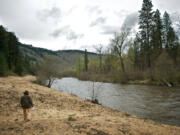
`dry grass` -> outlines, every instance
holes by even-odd
[[[180,131],[180,127],[159,124],[152,121],[147,120],[145,121],[134,116],[118,111],[117,111],[97,105],[88,102],[80,99],[74,96],[70,95],[51,89],[32,83],[35,79],[33,76],[27,76],[25,77],[12,77],[0,78],[0,135],[179,135]],[[19,105],[19,100],[24,90],[29,90],[35,105],[35,110],[31,111],[31,121],[27,122],[23,122],[23,116],[21,107]]]

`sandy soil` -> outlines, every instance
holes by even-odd
[[[128,114],[90,103],[72,95],[67,94],[51,89],[32,83],[32,81],[36,78],[32,76],[28,76],[24,77],[12,77],[0,78],[0,135],[180,135],[180,127],[171,126],[167,125],[159,124],[149,120],[144,120]],[[27,122],[23,122],[23,113],[19,103],[20,98],[23,94],[23,90],[29,90],[33,101],[34,101],[35,109],[30,111],[30,117],[31,121]]]

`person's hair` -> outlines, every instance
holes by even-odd
[[[26,91],[24,91],[24,95],[29,95],[29,93],[26,89]]]

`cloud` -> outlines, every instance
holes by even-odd
[[[155,4],[161,9],[169,11],[174,11],[172,12],[179,11],[180,11],[179,4],[180,6],[180,0],[155,0],[154,3]]]
[[[61,12],[60,8],[54,7],[50,8],[52,9],[45,9],[38,12],[37,15],[38,19],[40,19],[42,21],[47,21],[47,19],[52,19],[59,20],[61,16]]]
[[[67,25],[65,26],[64,26],[61,28],[54,30],[54,32],[49,35],[53,36],[55,38],[56,38],[65,34],[69,31],[70,27],[71,26]]]
[[[73,31],[68,31],[70,32],[66,35],[66,39],[69,40],[75,40],[83,37],[85,35],[83,34],[78,34]]]
[[[104,24],[106,22],[106,18],[102,17],[100,17],[95,20],[91,22],[90,27],[93,27],[100,24]]]
[[[16,0],[1,0],[0,3],[0,19],[3,25],[3,26],[7,27],[9,31],[13,31],[20,39],[38,40],[42,40],[47,39],[47,32],[49,28],[50,30],[52,26],[49,25],[44,23],[43,24],[36,18],[36,14],[37,10],[36,4],[38,4],[38,2],[34,3],[32,1]],[[41,8],[41,4],[37,7],[40,9]]]
[[[87,44],[89,45],[103,42],[103,44],[109,43],[109,40],[114,32],[120,32],[121,26],[125,25],[132,28],[137,24],[137,14],[134,12],[141,9],[142,5],[142,0],[127,0],[123,2],[119,0],[79,0],[65,0],[67,1],[59,0],[0,0],[0,24],[8,28],[9,31],[13,31],[21,41],[25,41],[44,47],[56,49],[60,49],[64,45],[72,46],[72,48],[77,48],[82,45]],[[154,7],[160,9],[163,13],[165,9],[169,13],[180,12],[180,0],[153,0]],[[179,21],[175,21],[176,24]],[[73,42],[76,41],[76,44]],[[61,42],[61,45],[58,44]]]
[[[121,10],[119,11],[114,11],[114,14],[119,17],[122,17],[127,16],[127,15],[129,11],[125,10]]]
[[[99,15],[103,12],[102,11],[99,7],[100,6],[87,6],[86,9],[88,12],[92,14],[92,13],[96,13],[95,14]]]
[[[172,22],[176,24],[176,23],[180,23],[180,12],[175,12],[171,14],[170,13],[170,17],[172,21]]]
[[[114,34],[116,32],[120,32],[123,27],[126,27],[132,29],[137,25],[138,21],[138,12],[133,12],[135,13],[132,13],[128,15],[127,15],[122,24],[123,25],[116,26],[118,25],[114,26],[116,25],[112,26],[114,25],[106,25],[102,26],[103,32],[101,32],[101,34],[110,35]]]
[[[85,35],[83,34],[78,34],[71,29],[69,25],[65,25],[67,26],[63,26],[62,28],[57,29],[52,33],[50,35],[55,38],[63,36],[65,36],[67,40],[75,40],[83,37]]]
[[[102,27],[103,31],[102,33],[101,31],[101,34],[110,35],[114,34],[115,32],[119,32],[121,28],[120,26],[104,26]]]
[[[174,28],[178,36],[180,37],[180,13],[178,12],[177,12],[170,14],[170,15],[172,22]]]
[[[135,13],[132,13],[126,16],[126,17],[122,25],[122,27],[126,27],[131,29],[136,26],[136,25],[138,22],[138,12],[133,12]]]

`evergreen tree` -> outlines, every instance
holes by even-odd
[[[5,55],[6,58],[8,53],[8,48],[7,37],[7,33],[4,27],[2,26],[0,26],[0,52],[3,52]]]
[[[22,75],[23,71],[23,64],[22,55],[19,53],[18,52],[18,56],[15,60],[15,68],[14,72],[18,74],[18,75]]]
[[[0,52],[0,76],[6,76],[7,74],[8,69],[7,66],[6,59],[4,54]]]
[[[87,73],[88,69],[88,56],[86,48],[85,50],[84,58],[85,66],[85,70]]]
[[[166,50],[172,59],[174,60],[175,64],[177,64],[177,58],[179,45],[179,41],[178,37],[175,32],[172,26],[172,23],[169,15],[166,11],[163,16],[163,38],[164,46]]]
[[[137,33],[135,38],[133,46],[134,54],[134,60],[133,65],[134,63],[134,68],[135,70],[139,68],[142,69],[142,63],[144,62],[140,61],[142,60],[140,59],[144,57],[141,57],[141,50],[140,49],[141,45],[141,41],[139,33]]]
[[[8,35],[8,63],[9,69],[14,71],[15,69],[15,67],[17,64],[19,54],[18,41],[17,37],[13,34],[15,33],[9,32]]]
[[[20,52],[19,47],[19,43],[17,38],[14,33],[6,31],[6,29],[2,26],[0,26],[0,67],[1,65],[0,69],[1,71],[0,75],[6,75],[6,74],[8,70],[18,74],[19,75],[21,75],[23,71],[23,63],[25,63],[25,62]]]
[[[145,59],[144,64],[146,64],[150,69],[151,65],[151,57],[152,49],[151,42],[152,36],[151,38],[152,34],[153,18],[153,13],[152,8],[153,6],[151,0],[143,0],[143,2],[141,10],[138,12],[140,12],[139,19],[139,26],[141,37],[141,49],[142,53],[144,56],[144,61]]]
[[[153,60],[155,59],[161,54],[162,50],[162,39],[163,33],[162,35],[163,28],[162,24],[161,15],[158,9],[157,9],[154,15],[153,20],[153,27],[152,38],[153,56]]]
[[[169,15],[166,11],[163,16],[163,46],[164,48],[168,48],[169,45],[167,44],[169,43],[168,40],[168,35],[170,28],[172,24],[171,20],[170,19]]]

